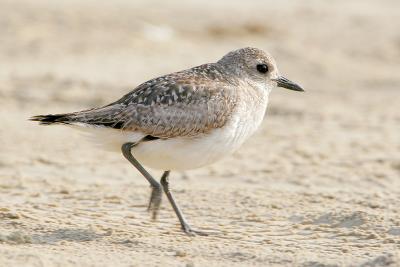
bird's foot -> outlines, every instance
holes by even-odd
[[[192,229],[188,224],[184,224],[183,226],[182,224],[182,229],[187,235],[192,236],[197,236],[195,235],[203,236],[207,236],[211,234],[211,233],[206,232],[198,230]]]

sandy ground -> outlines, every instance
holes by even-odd
[[[10,1],[0,0],[0,242],[0,266],[326,266],[400,266],[400,60],[399,1],[215,1],[206,5],[203,1],[165,2],[145,1],[86,1],[70,0]],[[278,62],[281,72],[307,89],[305,94],[277,89],[272,93],[268,114],[259,132],[237,153],[207,168],[172,175],[171,183],[178,200],[190,222],[200,229],[219,229],[219,234],[206,237],[189,237],[181,233],[174,214],[165,199],[158,221],[151,221],[146,209],[149,192],[148,184],[121,155],[102,151],[85,141],[79,133],[65,127],[40,127],[26,119],[31,115],[75,111],[111,102],[149,78],[218,59],[227,52],[245,46],[254,46],[270,51]]]

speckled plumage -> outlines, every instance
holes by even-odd
[[[73,113],[38,116],[31,118],[43,124],[65,124],[74,126],[90,134],[96,142],[101,144],[109,150],[120,150],[122,144],[129,143],[135,144],[132,151],[140,162],[150,167],[164,170],[193,169],[212,163],[233,152],[260,126],[265,113],[270,91],[281,82],[286,87],[295,90],[299,87],[280,76],[274,60],[268,53],[255,48],[244,48],[230,52],[215,63],[204,64],[196,67],[155,78],[140,85],[117,101],[103,107]],[[264,65],[265,73],[258,69],[258,64]]]
[[[223,75],[213,66],[207,64],[184,71],[156,78],[145,83],[139,86],[134,90],[119,100],[102,109],[113,110],[118,110],[114,114],[107,122],[113,124],[121,123],[121,129],[131,131],[140,131],[149,135],[161,138],[170,138],[178,136],[194,136],[198,134],[207,132],[214,128],[218,128],[224,125],[236,103],[235,92],[235,87],[231,86],[223,79]]]
[[[248,48],[247,50],[237,50],[236,54],[229,53],[219,61],[215,63],[201,65],[190,69],[162,76],[148,81],[140,85],[120,99],[106,106],[83,111],[66,114],[54,115],[52,123],[77,124],[81,125],[107,127],[128,131],[139,131],[145,134],[161,138],[170,138],[180,136],[195,136],[202,133],[206,133],[213,129],[223,127],[231,115],[241,97],[241,93],[246,93],[246,91],[240,92],[240,86],[247,86],[241,76],[233,66],[245,64],[246,57],[242,55],[245,51],[252,58],[265,57],[265,53],[257,49]],[[42,116],[37,116],[35,120],[41,120]],[[48,123],[42,119],[43,124]]]

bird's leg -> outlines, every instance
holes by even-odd
[[[121,149],[124,156],[147,180],[150,184],[152,188],[152,191],[150,201],[148,208],[149,211],[152,211],[152,219],[156,219],[161,202],[162,196],[162,191],[160,183],[154,179],[132,155],[131,150],[136,144],[137,143],[126,143],[122,145]]]
[[[152,212],[152,219],[155,220],[157,219],[158,212],[160,208],[162,199],[162,191],[161,187],[162,186],[158,187],[151,186],[151,194],[147,210],[150,212]]]
[[[207,235],[207,233],[202,232],[195,230],[193,230],[187,222],[184,216],[179,207],[175,201],[171,192],[169,188],[169,182],[168,177],[169,171],[166,171],[162,177],[160,181],[161,184],[165,193],[175,212],[180,222],[182,229],[186,234],[193,235],[197,234],[202,235]]]
[[[162,198],[162,190],[161,186],[157,187],[152,187],[151,195],[150,198],[148,206],[148,211],[153,211],[153,216],[158,214],[158,211],[160,207]],[[162,176],[161,179],[164,177],[169,175],[170,171],[165,171]],[[152,219],[156,219],[155,217]]]

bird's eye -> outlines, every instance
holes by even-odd
[[[258,64],[257,66],[257,70],[261,73],[267,73],[268,71],[268,66],[265,64]]]

